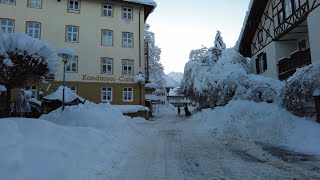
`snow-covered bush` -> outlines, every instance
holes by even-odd
[[[296,73],[288,79],[286,84],[281,90],[279,97],[279,101],[281,105],[289,111],[296,115],[301,116],[315,116],[315,107],[314,102],[313,93],[316,89],[320,88],[320,62],[317,62],[303,68],[297,69]]]

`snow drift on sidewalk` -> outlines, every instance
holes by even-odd
[[[59,109],[41,117],[43,119],[9,118],[0,119],[0,179],[8,180],[10,179],[23,180],[69,180],[74,179],[78,180],[93,179],[111,179],[117,176],[118,170],[124,160],[122,155],[129,152],[132,147],[132,143],[128,141],[128,136],[132,136],[131,131],[127,129],[127,124],[125,118],[119,110],[112,108],[110,104],[101,104],[87,103],[83,105],[71,106],[67,106],[63,112]]]
[[[264,142],[282,146],[286,146],[294,150],[301,152],[320,154],[320,125],[308,119],[295,116],[275,104],[257,103],[250,101],[231,101],[226,107],[217,107],[215,110],[207,109],[191,118],[196,122],[200,130],[208,132],[216,137],[221,139],[228,143],[237,142],[241,142],[254,144],[254,142]]]

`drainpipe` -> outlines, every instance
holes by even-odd
[[[139,67],[141,70],[141,12],[142,6],[140,6],[139,15],[139,26],[138,24],[139,28],[138,28],[139,30]],[[142,105],[142,96],[141,83],[139,83],[140,99],[140,105]]]
[[[142,6],[140,6],[139,15],[139,68],[141,68],[141,12]]]

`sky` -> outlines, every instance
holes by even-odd
[[[202,45],[206,47],[213,47],[215,35],[218,29],[219,30],[227,47],[233,47],[238,39],[249,4],[250,0],[230,0],[226,1],[220,0],[201,0],[197,1],[185,0],[154,0],[157,2],[157,6],[153,13],[149,15],[147,22],[150,26],[150,31],[155,32],[155,42],[158,47],[161,48],[161,62],[164,66],[164,70],[166,74],[173,72],[183,72],[185,63],[189,60],[189,54],[192,49],[198,49],[202,47]]]

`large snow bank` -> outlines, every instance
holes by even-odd
[[[76,106],[67,106],[63,112],[59,109],[43,116],[39,119],[11,118],[0,119],[0,179],[50,180],[91,179],[115,179],[119,173],[119,168],[122,164],[124,160],[122,155],[129,152],[133,146],[128,140],[132,133],[128,128],[125,118],[120,111],[114,108],[109,104],[96,104],[87,102]]]
[[[86,102],[85,104],[81,104],[74,106],[66,106],[63,112],[60,108],[48,114],[42,115],[39,119],[44,119],[49,121],[53,123],[65,126],[72,126],[89,127],[106,131],[109,133],[120,132],[126,123],[125,117],[123,115],[117,108],[113,108],[109,103],[101,104],[97,104],[90,102]]]
[[[297,117],[285,110],[274,104],[260,103],[256,103],[252,101],[230,101],[230,103],[224,107],[218,107],[213,110],[209,109],[203,110],[203,112],[195,115],[191,118],[197,125],[201,131],[205,131],[218,138],[230,145],[246,148],[249,144],[253,145],[257,142],[262,142],[269,143],[280,146],[286,146],[294,150],[301,152],[320,154],[320,125],[307,119]]]
[[[26,179],[39,180],[43,179],[50,180],[56,180],[81,179],[84,177],[89,177],[100,171],[105,166],[109,166],[108,162],[101,161],[98,159],[107,159],[112,148],[108,149],[103,148],[103,152],[101,149],[106,142],[107,138],[104,134],[94,130],[78,128],[69,128],[56,125],[46,121],[35,119],[25,119],[12,118],[8,119],[1,119],[0,124],[0,179]]]

